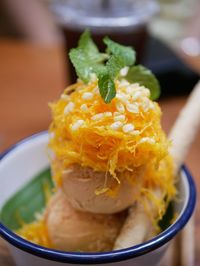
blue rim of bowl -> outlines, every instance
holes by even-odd
[[[152,239],[146,242],[129,248],[108,252],[91,253],[77,252],[65,252],[59,251],[52,249],[45,248],[41,246],[37,245],[25,240],[17,235],[5,226],[0,222],[0,235],[8,242],[14,246],[22,250],[32,254],[46,259],[55,261],[59,262],[77,264],[99,264],[117,262],[122,261],[141,256],[162,246],[171,240],[186,224],[192,215],[195,207],[196,199],[196,191],[194,182],[192,177],[186,166],[182,166],[182,170],[185,174],[186,178],[189,188],[189,192],[188,201],[182,214],[176,221],[176,222],[169,227],[158,235]],[[0,160],[4,158],[8,154],[23,144],[28,142],[43,135],[48,133],[45,131],[33,135],[19,142],[10,148],[0,155]]]

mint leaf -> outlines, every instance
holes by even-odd
[[[104,74],[99,76],[99,79],[98,84],[101,97],[104,99],[105,103],[110,103],[113,98],[115,97],[116,93],[115,85],[113,80],[108,73],[106,75],[106,73]]]
[[[111,56],[107,62],[106,65],[108,72],[110,76],[110,77],[114,79],[118,75],[120,71],[124,66],[124,64],[120,57],[115,55],[111,55]]]
[[[93,66],[94,73],[97,75],[98,78],[100,76],[108,73],[107,67],[105,65],[101,64],[97,64]]]
[[[90,74],[93,72],[91,67],[90,65],[91,63],[87,56],[83,51],[83,50],[79,48],[74,48],[76,49],[71,49],[69,55],[71,61],[76,71],[77,76],[86,83],[89,82],[90,78]]]
[[[79,78],[83,80],[86,83],[88,83],[90,79],[90,75],[93,73],[96,73],[95,69],[99,70],[98,71],[96,72],[101,72],[103,71],[99,71],[104,67],[103,62],[108,56],[105,54],[99,52],[98,49],[95,44],[91,38],[90,33],[87,29],[81,36],[77,48],[74,48],[70,50],[69,56],[72,63],[75,68],[77,74]]]
[[[125,46],[117,43],[113,41],[108,37],[105,37],[103,40],[103,41],[107,46],[108,51],[114,55],[118,56],[121,60],[123,63],[123,67],[126,66],[130,66],[134,64],[135,62],[136,57],[135,52],[132,47]]]
[[[78,47],[82,49],[87,56],[88,58],[89,56],[90,60],[94,60],[96,62],[102,62],[109,57],[106,54],[102,53],[100,53],[96,45],[93,41],[91,37],[90,31],[88,29],[83,32],[83,33],[80,37],[78,44]]]
[[[130,68],[125,78],[131,83],[138,83],[143,86],[144,86],[149,89],[151,94],[150,98],[153,100],[156,100],[160,95],[160,86],[158,81],[153,73],[148,69],[141,65],[137,65]]]
[[[93,55],[95,55],[99,53],[98,49],[96,45],[93,41],[91,37],[91,35],[89,31],[90,30],[85,30],[82,35],[81,35],[78,43],[78,47],[83,49],[86,53]]]

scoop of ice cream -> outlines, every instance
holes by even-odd
[[[46,222],[48,230],[49,239],[53,247],[56,249],[67,251],[79,251],[92,252],[107,251],[112,250],[113,245],[116,238],[118,234],[124,220],[124,213],[112,215],[90,214],[92,213],[81,212],[76,210],[68,203],[67,198],[63,192],[59,190],[52,198],[50,202],[46,211]]]
[[[135,180],[132,174],[132,182],[125,177],[126,173],[122,173],[118,175],[118,181],[114,179],[111,175],[104,172],[94,172],[94,170],[88,167],[82,167],[78,165],[74,165],[66,170],[63,174],[62,184],[62,188],[69,201],[74,208],[78,210],[91,212],[94,213],[99,213],[106,214],[119,212],[125,209],[134,203],[134,202],[138,197],[141,189],[142,183],[143,178],[141,176],[143,173],[143,168],[139,168],[134,170]]]

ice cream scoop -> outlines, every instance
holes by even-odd
[[[105,215],[88,213],[75,210],[69,203],[64,193],[60,190],[55,193],[55,194],[50,201],[46,211],[46,218],[45,216],[48,231],[49,239],[53,248],[66,251],[80,251],[91,252],[108,251],[112,249],[115,240],[123,223],[124,219],[124,213],[117,214],[113,215]]]
[[[92,169],[88,167],[82,167],[79,165],[74,165],[66,170],[63,174],[62,183],[62,188],[69,201],[74,208],[78,210],[91,212],[94,213],[98,213],[107,214],[116,213],[121,211],[132,205],[139,195],[142,184],[143,179],[141,176],[143,173],[143,168],[140,167],[136,168],[134,172],[136,180],[135,183],[133,183],[125,178],[125,173],[119,173],[118,177],[120,183],[117,182],[111,175],[104,172],[96,172]]]

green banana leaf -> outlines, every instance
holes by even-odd
[[[46,169],[35,177],[28,183],[23,187],[5,203],[1,211],[0,216],[0,221],[11,230],[15,230],[21,227],[23,222],[28,223],[32,222],[35,218],[35,213],[41,213],[44,208],[46,204],[46,196],[45,191],[52,193],[53,184],[51,176],[50,169]]]

